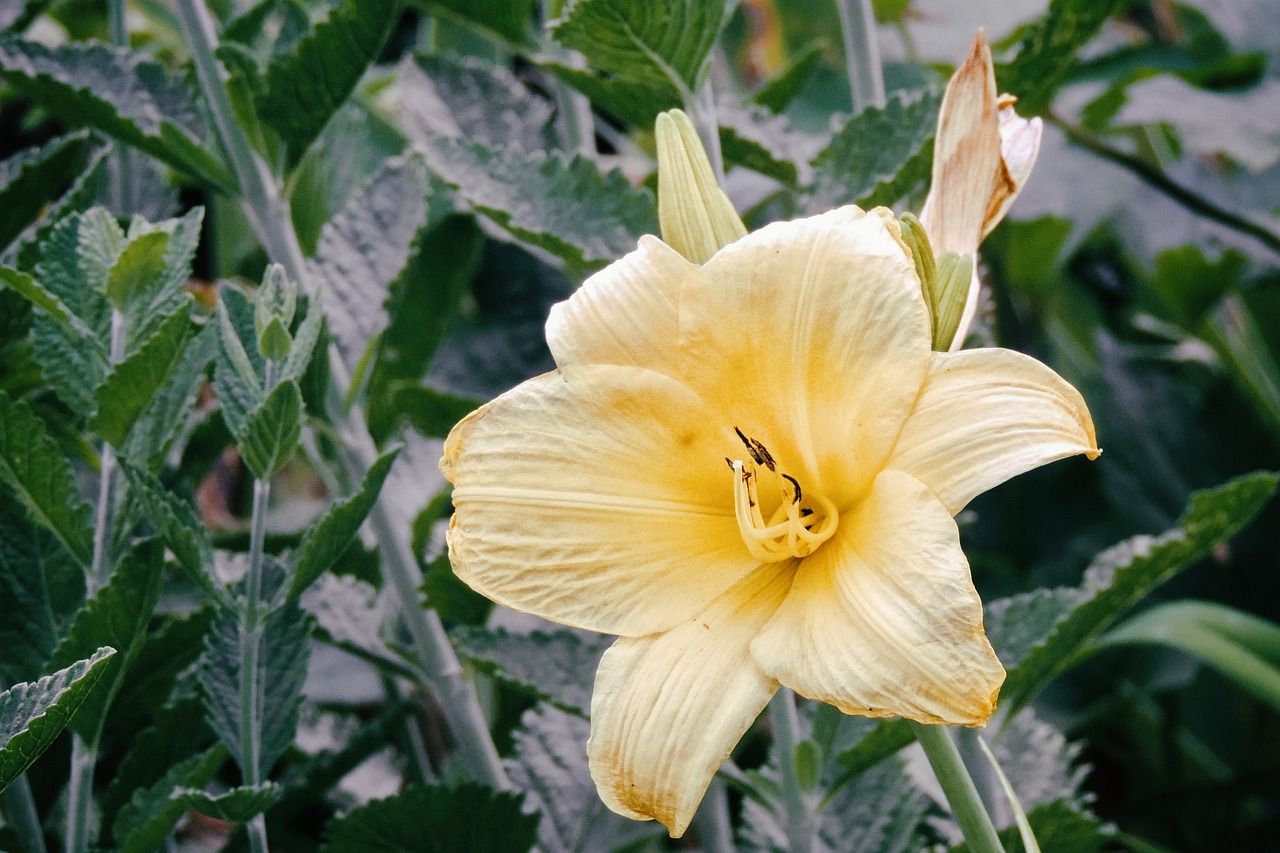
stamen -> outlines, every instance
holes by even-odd
[[[797,480],[789,475],[777,472],[773,457],[762,457],[759,462],[778,477],[778,487],[783,499],[765,523],[759,493],[759,468],[741,460],[726,460],[734,473],[735,516],[745,544],[752,556],[763,561],[772,562],[807,556],[834,534],[839,520],[839,511],[833,503],[820,494],[816,499],[816,506],[801,506],[803,492]],[[762,446],[743,437],[744,444],[750,452]]]

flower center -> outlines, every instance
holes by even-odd
[[[839,512],[835,505],[823,495],[803,491],[796,478],[778,470],[776,462],[762,443],[748,437],[735,427],[736,432],[748,451],[749,460],[725,459],[734,474],[735,514],[743,540],[751,555],[767,563],[808,556],[835,533],[839,519]],[[761,497],[762,484],[768,492],[779,492],[780,499],[766,521],[763,511]]]

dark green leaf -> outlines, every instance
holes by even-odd
[[[395,448],[380,455],[366,473],[355,493],[335,503],[305,531],[293,568],[293,574],[288,597],[293,600],[335,563],[352,541],[377,499],[383,484],[399,452],[399,448]]]
[[[90,427],[116,448],[122,448],[138,420],[151,405],[160,389],[165,386],[181,364],[191,329],[190,316],[190,299],[177,310],[171,314],[149,339],[131,355],[110,370],[95,395],[97,406],[90,420]]]
[[[855,203],[865,208],[893,203],[929,178],[932,160],[932,140],[940,100],[934,93],[924,93],[909,98],[899,93],[894,95],[883,109],[871,107],[850,119],[834,136],[826,148],[814,159],[815,187],[807,206],[813,211],[827,210],[844,204]]]
[[[204,329],[188,340],[181,357],[169,375],[168,379],[155,394],[150,405],[127,436],[120,455],[149,470],[157,470],[178,439],[185,437],[190,417],[204,383],[206,368],[215,355],[217,348],[217,328],[212,324],[206,324]]]
[[[552,36],[563,46],[583,53],[591,67],[629,81],[669,86],[684,95],[699,92],[707,67],[709,54],[730,9],[722,0],[575,0],[567,9],[565,17],[550,24]],[[681,97],[688,103],[692,97]]]
[[[245,823],[270,808],[282,798],[283,790],[278,783],[267,781],[255,786],[241,786],[214,796],[198,788],[182,787],[174,790],[171,798],[186,806],[217,819],[235,823]]]
[[[592,635],[586,639],[571,631],[562,630],[551,633],[536,632],[526,635],[511,634],[501,629],[493,631],[471,627],[459,627],[450,634],[460,654],[489,675],[523,693],[548,702],[565,711],[585,718],[589,716],[594,676],[600,657],[613,638]]]
[[[219,290],[218,349],[214,373],[214,386],[223,416],[229,430],[234,434],[239,432],[250,412],[257,408],[262,399],[261,383],[266,363],[257,349],[254,322],[254,309],[242,292],[232,287],[224,286]]]
[[[21,682],[0,694],[0,790],[4,789],[30,766],[68,724],[102,677],[115,650],[104,646],[92,655],[33,683]]]
[[[1025,115],[1042,114],[1074,64],[1076,54],[1099,30],[1106,19],[1122,6],[1122,0],[1052,0],[1045,16],[1028,27],[1023,36],[1017,54],[1011,62],[997,70],[997,77],[1001,90],[1017,95],[1019,112]]]
[[[76,346],[83,347],[89,356],[96,356],[105,361],[106,353],[94,332],[56,295],[50,292],[28,274],[12,269],[0,267],[0,284],[22,297],[58,325],[69,340]]]
[[[132,493],[142,504],[147,521],[164,540],[186,576],[216,601],[223,599],[224,594],[212,576],[213,562],[213,550],[207,532],[192,506],[168,490],[149,473],[125,460],[121,460],[120,464],[128,480]]]
[[[265,713],[262,721],[259,776],[266,777],[278,759],[294,740],[302,698],[301,691],[309,652],[310,618],[294,604],[286,604],[269,612],[258,636],[246,636],[241,615],[231,610],[223,610],[210,633],[206,636],[205,653],[200,663],[199,674],[207,719],[220,740],[239,761],[243,755],[241,712],[241,675],[244,671],[248,643],[260,643],[256,676]]]
[[[149,224],[136,220],[130,229],[130,250],[137,240],[151,239],[151,233],[167,235],[166,247],[158,271],[148,279],[140,279],[140,286],[126,305],[125,313],[132,346],[148,339],[155,329],[178,305],[188,299],[185,288],[191,276],[193,262],[199,243],[203,218],[203,208],[196,207],[180,218]],[[154,265],[154,259],[147,262]]]
[[[108,710],[135,659],[145,643],[149,623],[160,594],[163,578],[163,550],[154,539],[138,544],[120,563],[104,587],[91,597],[77,614],[68,634],[55,651],[51,661],[52,666],[65,666],[70,662],[84,657],[98,647],[111,646],[119,652],[109,665],[101,687],[85,704],[72,727],[92,744],[96,743]]]
[[[593,268],[607,263],[634,249],[640,235],[657,232],[656,210],[651,192],[633,187],[619,171],[601,173],[594,162],[578,155],[568,160],[557,152],[528,154],[513,150],[491,149],[481,144],[437,137],[426,149],[428,165],[455,189],[471,205],[521,239],[559,256],[573,269]]]
[[[301,390],[295,381],[286,381],[276,386],[258,406],[246,415],[244,423],[236,435],[236,444],[246,465],[257,479],[266,480],[275,474],[292,455],[301,437],[303,410]]]
[[[838,759],[845,770],[844,777],[852,777],[860,775],[912,743],[915,739],[909,723],[900,717],[877,722],[872,730],[855,745],[839,754]]]
[[[66,120],[89,125],[140,149],[185,172],[224,188],[234,186],[225,167],[201,147],[203,127],[191,92],[183,80],[169,76],[161,66],[123,48],[96,43],[72,42],[53,49],[6,34],[0,37],[0,69],[9,83]]]
[[[102,146],[91,154],[85,167],[76,177],[63,195],[52,204],[44,207],[41,217],[26,229],[2,254],[3,261],[25,270],[33,269],[38,264],[40,247],[56,225],[72,214],[83,212],[95,203],[100,182],[110,149]]]
[[[92,524],[90,510],[80,496],[71,467],[44,423],[25,401],[15,400],[0,391],[0,480],[10,488],[37,523],[52,531],[72,555],[85,567],[91,559],[90,535]]]
[[[536,840],[537,815],[522,814],[520,797],[473,784],[466,784],[453,788],[438,786],[412,786],[396,797],[368,803],[326,824],[326,843],[321,849],[330,853],[452,853],[465,850],[469,853],[521,853],[532,848]]]
[[[819,140],[794,132],[785,118],[770,115],[761,108],[745,110],[732,109],[726,106],[718,109],[719,132],[722,150],[726,163],[739,165],[751,169],[787,185],[806,182],[810,172],[808,161],[816,152],[820,144]]]
[[[136,299],[138,295],[152,289],[164,270],[164,260],[168,247],[169,235],[162,231],[152,231],[131,239],[109,270],[104,292],[109,302],[118,310],[123,311],[127,303]]]
[[[391,286],[410,259],[416,237],[426,223],[426,168],[421,155],[415,154],[388,159],[343,209],[323,228],[311,270],[313,278],[322,289],[321,306],[349,370],[353,372],[365,357],[368,347],[387,327],[389,320],[385,306]]]
[[[618,77],[606,77],[551,61],[543,60],[542,67],[583,94],[599,109],[612,115],[632,127],[648,130],[653,127],[657,115],[663,111],[684,106],[680,96],[670,85],[639,82]]]
[[[186,811],[186,804],[172,798],[172,794],[179,788],[207,784],[227,759],[226,749],[219,744],[200,753],[186,757],[168,767],[166,772],[154,783],[146,787],[135,789],[128,803],[121,807],[112,827],[112,831],[122,853],[150,853],[163,847],[164,842]]]
[[[775,114],[781,114],[800,92],[821,62],[823,45],[819,40],[807,45],[790,58],[788,65],[781,72],[764,83],[752,96],[751,100]]]
[[[489,0],[483,3],[477,3],[472,0],[411,0],[414,4],[436,13],[441,12],[488,31],[514,44],[526,44],[529,40],[530,23],[534,6],[533,0]]]
[[[59,137],[38,148],[24,150],[0,163],[0,248],[6,247],[37,219],[46,205],[53,201],[70,180],[85,168],[91,145],[88,134],[82,131]]]
[[[366,70],[379,54],[398,17],[396,0],[342,0],[327,17],[287,52],[275,55],[266,71],[263,82],[265,89],[257,99],[257,109],[262,120],[275,129],[288,146],[295,160],[319,135],[333,114],[345,103]]]
[[[463,418],[482,405],[480,400],[452,394],[426,386],[412,385],[401,385],[394,394],[395,406],[415,429],[425,437],[443,438]]]
[[[482,625],[493,610],[493,602],[471,589],[454,574],[447,554],[442,554],[426,566],[421,587],[428,607],[436,611],[446,625]]]
[[[0,685],[35,680],[44,670],[45,665],[84,600],[85,592],[84,570],[52,532],[30,523],[25,513],[8,495],[0,494],[0,600],[5,604],[0,610],[0,645],[5,651],[0,657]]]
[[[1195,492],[1177,526],[1157,537],[1140,536],[1129,539],[1096,556],[1075,596],[1056,592],[1034,593],[993,602],[987,607],[986,622],[993,644],[1010,671],[1002,692],[1002,707],[1016,709],[1026,704],[1050,681],[1074,662],[1082,648],[1155,588],[1211,552],[1245,526],[1272,497],[1280,478],[1271,472],[1258,472],[1237,478],[1217,488]],[[1006,626],[1018,626],[1014,635],[1022,638],[1008,647],[1027,652],[1018,660],[1005,651]],[[1040,640],[1028,643],[1027,625],[1032,624],[1028,611],[1035,612]],[[1058,609],[1064,604],[1074,604],[1068,611]]]

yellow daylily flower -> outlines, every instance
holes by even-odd
[[[967,57],[949,80],[939,113],[930,190],[920,216],[936,253],[976,254],[979,244],[1004,217],[1030,174],[1040,146],[1042,123],[1039,118],[1021,119],[1012,108],[1017,98],[997,94],[992,58],[983,33],[979,31]],[[977,309],[980,284],[975,263],[959,326],[949,349],[960,349]]]
[[[676,838],[685,831],[712,777],[780,685],[851,714],[981,726],[992,713],[1005,674],[983,631],[982,610],[952,518],[976,495],[1023,471],[1074,454],[1098,455],[1092,420],[1079,393],[1049,368],[1025,355],[997,348],[935,353],[920,280],[891,213],[846,207],[819,216],[771,225],[730,242],[699,266],[654,236],[642,237],[635,251],[595,275],[550,314],[546,335],[558,368],[509,391],[463,420],[447,438],[441,467],[454,486],[449,548],[456,575],[493,601],[561,623],[620,636],[600,663],[593,695],[589,763],[603,802],[624,816],[661,821]]]

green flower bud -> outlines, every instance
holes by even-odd
[[[721,248],[748,234],[746,228],[718,183],[706,153],[691,121],[685,113],[677,109],[660,114],[656,123],[658,159],[658,192],[659,220],[663,240],[687,259],[698,264],[705,263]]]

